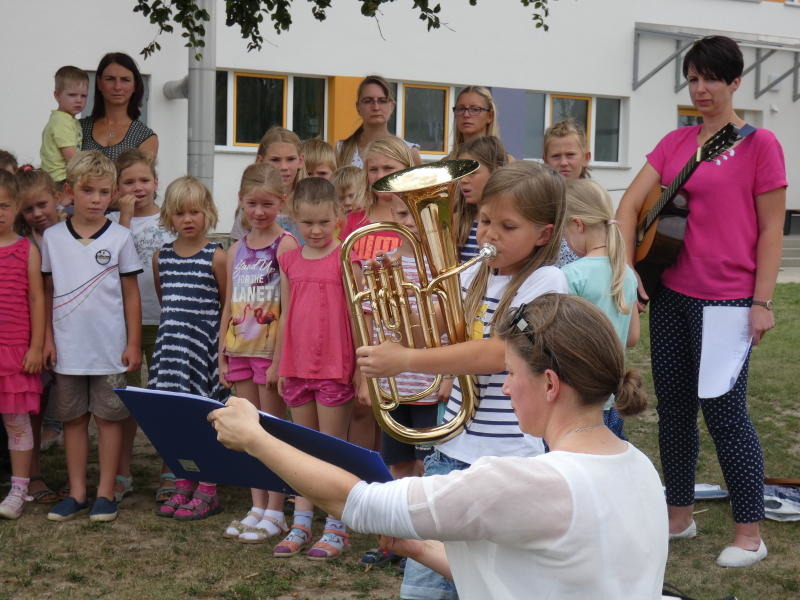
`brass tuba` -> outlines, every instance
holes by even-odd
[[[495,248],[485,244],[477,257],[459,265],[453,230],[452,202],[449,191],[460,178],[477,170],[479,164],[472,160],[448,160],[411,168],[384,177],[373,185],[374,192],[393,193],[401,198],[407,206],[416,224],[417,235],[407,227],[393,223],[374,223],[353,231],[344,242],[341,252],[345,288],[359,346],[371,344],[372,337],[364,315],[364,304],[371,306],[374,328],[381,343],[385,340],[387,329],[393,340],[414,346],[413,328],[419,326],[426,348],[441,346],[444,332],[447,345],[462,342],[468,338],[460,284],[458,276],[462,271],[478,262],[490,259],[495,255]],[[378,378],[367,379],[375,419],[385,432],[401,442],[415,444],[444,441],[458,434],[474,414],[477,407],[477,394],[472,376],[464,375],[458,377],[462,395],[462,404],[459,412],[451,420],[436,427],[413,429],[398,423],[389,413],[401,404],[415,402],[428,396],[439,387],[443,377],[439,374],[427,389],[410,396],[400,396],[394,377],[387,378],[390,392],[382,390]],[[400,260],[380,260],[377,267],[365,266],[363,273],[364,286],[353,270],[350,258],[352,248],[361,237],[388,230],[406,238],[414,253],[420,285],[404,280]],[[438,300],[445,331],[440,330],[433,300]],[[410,307],[409,297],[416,298],[416,323]],[[426,273],[426,264],[431,276]]]

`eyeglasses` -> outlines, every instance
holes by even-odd
[[[477,116],[484,111],[489,112],[493,109],[476,106],[457,106],[453,108],[454,114],[461,116],[466,113],[470,116]]]
[[[366,106],[372,104],[384,105],[388,104],[392,102],[390,98],[384,97],[379,97],[375,98],[366,97],[359,99],[359,104]]]
[[[525,318],[525,312],[527,307],[527,303],[523,303],[514,311],[510,323],[512,327],[525,335],[532,345],[536,346],[536,340],[534,332]],[[560,370],[557,358],[555,356],[545,344],[542,339],[541,344],[542,351],[551,359],[552,370],[556,372],[563,379]]]

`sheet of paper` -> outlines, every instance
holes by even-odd
[[[698,380],[698,394],[700,398],[713,398],[723,395],[732,389],[747,357],[752,340],[749,331],[749,307],[705,306],[703,312],[703,323],[701,356]]]

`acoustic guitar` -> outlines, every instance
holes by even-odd
[[[741,132],[730,122],[700,146],[668,186],[655,186],[648,194],[639,212],[636,234],[636,246],[634,254],[634,266],[639,275],[646,293],[651,297],[657,291],[663,270],[675,261],[683,243],[687,219],[689,214],[688,198],[679,191],[702,162],[714,161],[721,165],[720,154],[724,160],[728,160],[724,153],[743,137]]]

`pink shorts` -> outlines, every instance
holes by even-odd
[[[272,365],[272,360],[258,357],[248,357],[228,356],[228,370],[227,381],[234,382],[250,379],[257,384],[266,384],[266,371]]]
[[[299,406],[315,401],[325,406],[332,407],[341,406],[354,398],[353,386],[349,383],[345,384],[329,379],[308,379],[292,377],[285,377],[283,384],[283,399],[285,404],[290,407]]]

